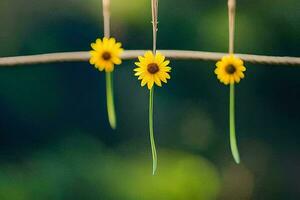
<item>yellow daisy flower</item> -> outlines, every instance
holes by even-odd
[[[101,71],[105,70],[107,72],[112,72],[114,69],[114,65],[118,65],[121,64],[120,54],[124,51],[121,47],[121,43],[120,42],[116,42],[115,38],[108,38],[104,37],[103,40],[99,39],[96,40],[96,42],[91,44],[92,49],[93,49],[90,53],[91,57],[90,58],[90,64],[95,65],[95,67]]]
[[[147,83],[147,86],[149,90],[153,87],[154,83],[159,86],[161,87],[162,86],[162,82],[167,83],[167,79],[170,79],[170,75],[167,73],[170,73],[171,69],[172,68],[168,66],[170,62],[169,60],[165,60],[165,56],[158,52],[157,52],[155,56],[151,51],[147,51],[144,55],[145,56],[138,56],[139,62],[135,62],[135,63],[138,67],[133,70],[136,72],[134,76],[138,76],[138,80],[141,80],[141,86],[145,86]]]
[[[243,65],[243,61],[240,59],[231,54],[231,55],[224,56],[221,60],[216,63],[216,67],[215,71],[214,71],[220,81],[226,85],[240,82],[240,80],[244,78],[244,73],[242,72],[246,71],[246,67],[244,66]]]

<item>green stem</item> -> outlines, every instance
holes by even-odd
[[[149,126],[150,138],[152,154],[153,164],[153,175],[155,174],[157,166],[157,156],[155,144],[154,138],[153,127],[153,103],[154,89],[154,85],[150,91],[149,98]]]
[[[230,145],[232,154],[236,163],[239,164],[240,162],[239,152],[238,149],[236,140],[235,125],[235,104],[234,106],[235,102],[234,88],[234,84],[230,84],[230,103],[229,107],[230,111],[229,118],[230,118],[229,122],[230,130]]]
[[[116,118],[114,102],[113,84],[113,76],[112,72],[106,72],[106,87],[107,105],[107,109],[109,122],[112,129],[115,129],[116,127]]]

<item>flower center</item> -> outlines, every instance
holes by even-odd
[[[111,58],[111,54],[108,52],[106,51],[102,53],[102,58],[107,61],[108,60]]]
[[[159,70],[159,68],[157,64],[155,63],[150,63],[149,65],[148,63],[147,69],[150,74],[154,74],[158,72]]]
[[[225,71],[229,74],[234,74],[236,71],[236,69],[234,65],[230,64],[226,66]]]

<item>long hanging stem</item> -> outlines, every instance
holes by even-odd
[[[106,87],[107,105],[107,109],[109,122],[112,129],[115,129],[116,127],[116,118],[114,102],[113,84],[113,74],[109,72],[106,72]]]
[[[233,83],[231,84],[230,85],[230,103],[229,108],[230,112],[229,116],[230,136],[230,145],[232,154],[236,163],[239,164],[240,162],[239,152],[238,149],[236,140],[235,125],[235,105],[234,87],[234,83]],[[235,19],[236,0],[228,0],[228,7],[229,27],[229,53],[232,54],[234,53],[234,39]]]
[[[157,167],[157,155],[154,138],[153,123],[153,102],[154,90],[154,86],[153,86],[150,91],[149,96],[149,126],[150,138],[152,154],[153,162],[153,175],[155,174]],[[157,27],[158,21],[158,0],[151,0],[152,21],[153,41],[153,53],[155,56],[156,52],[157,32],[158,31]]]
[[[150,91],[149,96],[149,126],[150,140],[152,153],[153,165],[153,175],[155,174],[157,167],[157,154],[155,144],[154,138],[153,123],[153,103],[154,89],[154,85]]]
[[[240,160],[239,153],[236,140],[235,125],[235,102],[234,87],[234,83],[232,84],[230,84],[230,103],[229,108],[230,112],[229,115],[230,121],[229,119],[230,133],[230,145],[232,154],[235,161],[238,165],[240,162]]]
[[[107,105],[107,109],[109,122],[112,129],[115,129],[116,127],[116,118],[114,102],[113,82],[112,78],[113,74],[112,72],[106,72],[106,87]],[[104,29],[104,36],[107,38],[111,37],[110,36],[110,0],[102,0],[103,5],[103,9]]]

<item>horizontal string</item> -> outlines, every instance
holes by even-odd
[[[34,55],[25,56],[5,57],[0,58],[0,66],[8,66],[27,65],[47,63],[70,62],[75,62],[88,61],[90,57],[89,51],[82,51],[80,52],[71,52],[53,53]],[[174,50],[157,50],[170,59],[183,60],[195,60],[216,61],[221,59],[225,55],[228,53],[207,52],[203,51],[196,51]],[[247,54],[234,54],[238,57],[245,61],[245,62],[261,64],[280,65],[289,65],[300,66],[300,57],[276,56],[255,55]],[[122,59],[126,60],[131,59],[135,59],[139,56],[144,54],[146,50],[125,50],[121,56]]]

